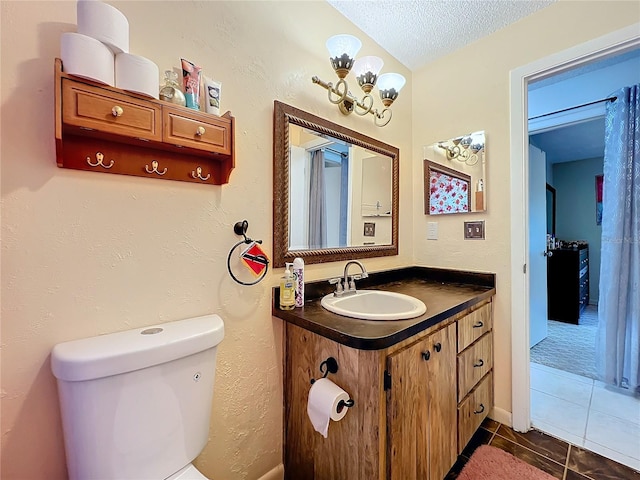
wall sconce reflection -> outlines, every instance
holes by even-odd
[[[448,160],[456,159],[461,162],[471,166],[477,164],[479,157],[479,153],[485,148],[483,135],[470,134],[470,135],[455,138],[446,142],[442,142],[438,143],[438,147],[444,149]]]
[[[354,111],[361,116],[372,114],[376,125],[381,127],[388,124],[392,116],[391,105],[398,96],[399,92],[406,82],[405,78],[397,73],[386,73],[378,76],[383,66],[383,60],[374,56],[355,58],[362,45],[359,39],[353,36],[344,34],[334,36],[328,39],[326,45],[329,51],[331,64],[339,79],[335,86],[330,82],[325,82],[316,76],[312,78],[313,83],[320,85],[328,91],[328,98],[331,103],[337,104],[341,112],[346,115]],[[345,78],[353,68],[357,81],[364,93],[364,97],[360,100],[351,93]],[[377,84],[381,100],[385,108],[381,111],[373,108],[374,100],[370,93]]]

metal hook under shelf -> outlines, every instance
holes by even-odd
[[[87,163],[92,167],[96,167],[100,166],[106,169],[107,169],[111,168],[114,164],[115,163],[113,159],[111,160],[109,165],[104,164],[104,156],[105,155],[100,152],[96,152],[96,162],[94,163],[91,162],[91,157],[87,155],[86,159]]]
[[[161,173],[158,169],[159,164],[158,161],[154,160],[151,162],[152,168],[150,169],[148,165],[145,165],[145,169],[147,173],[152,174],[150,173],[155,173],[159,175],[163,175],[167,173],[167,169],[166,166],[162,172]]]
[[[200,180],[204,181],[208,180],[211,176],[212,175],[208,174],[204,178],[202,175],[202,167],[198,166],[195,171],[191,171],[191,176],[194,178],[200,179]]]

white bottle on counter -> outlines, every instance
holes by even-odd
[[[294,259],[293,266],[293,271],[295,278],[295,307],[304,307],[304,262],[302,258],[298,257]]]

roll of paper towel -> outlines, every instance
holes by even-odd
[[[81,34],[89,36],[98,40],[107,45],[114,53],[129,52],[129,24],[126,16],[114,7],[96,0],[78,0],[77,5],[77,32]]]
[[[127,53],[118,53],[115,58],[115,87],[149,96],[158,99],[159,95],[159,70],[157,65],[149,59],[139,56]]]
[[[315,430],[327,438],[329,420],[339,421],[346,415],[348,408],[343,406],[338,412],[340,401],[347,402],[350,397],[345,391],[330,380],[325,378],[322,378],[315,381],[310,390],[308,399],[307,412]]]
[[[74,75],[98,81],[114,87],[114,56],[111,50],[99,41],[91,37],[76,33],[63,33],[61,37],[61,58],[65,72]]]

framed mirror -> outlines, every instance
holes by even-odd
[[[273,265],[278,268],[300,256],[308,264],[385,256],[398,255],[399,150],[395,147],[278,101],[274,101],[273,214]]]
[[[480,212],[486,211],[486,148],[484,131],[479,131],[440,142],[424,147],[424,196],[425,214],[431,215]]]

